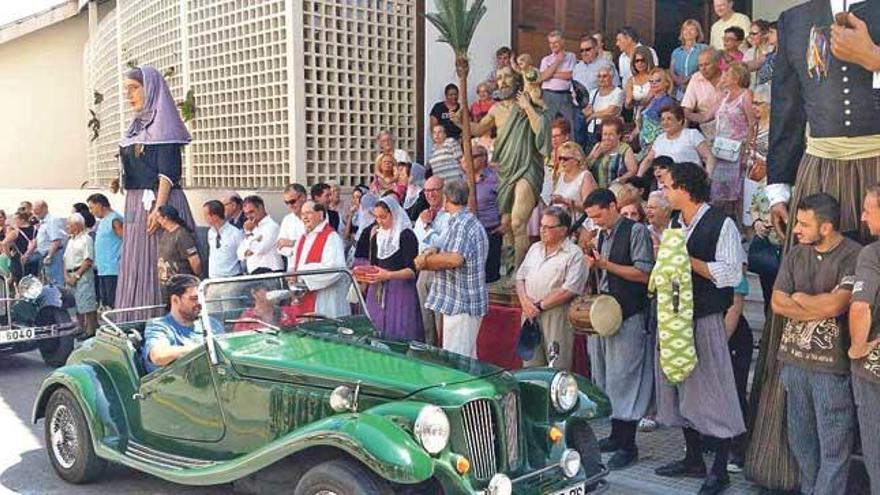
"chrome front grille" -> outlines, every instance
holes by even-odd
[[[519,450],[518,427],[518,404],[517,395],[513,392],[509,392],[504,399],[504,409],[505,433],[508,467],[511,472],[519,467]]]
[[[492,401],[485,399],[478,399],[465,404],[461,410],[463,425],[463,430],[468,451],[468,457],[473,465],[475,477],[480,480],[489,480],[497,471],[496,442],[496,426],[495,417],[492,410]]]

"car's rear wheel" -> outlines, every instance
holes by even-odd
[[[319,464],[308,470],[298,483],[293,495],[391,495],[393,492],[388,484],[354,461],[343,459],[336,459]]]
[[[68,357],[73,350],[75,337],[71,335],[43,341],[39,345],[39,349],[42,357],[45,363],[50,366],[55,367],[63,366],[66,362]],[[36,321],[36,325],[40,326],[44,326],[56,324],[65,324],[70,323],[71,319],[67,311],[53,306],[46,306],[39,311]]]
[[[48,401],[44,427],[44,433],[46,448],[51,464],[58,475],[66,481],[77,484],[89,482],[97,476],[107,463],[96,456],[88,426],[82,411],[71,392],[65,388],[59,388],[53,393]]]

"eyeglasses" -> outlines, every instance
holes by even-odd
[[[653,79],[648,81],[652,84],[660,84],[664,82],[662,79]]]
[[[570,156],[558,156],[558,159],[562,161],[566,161],[576,159],[576,157]]]
[[[439,192],[443,189],[441,188],[426,188],[423,190],[427,193],[435,192]]]
[[[471,158],[475,159],[484,158],[482,159],[487,159],[487,155],[485,154],[476,154],[471,156],[473,157]]]
[[[295,198],[297,199],[289,200],[285,200],[283,201],[285,205],[291,206],[295,205],[298,201],[299,203],[300,198]]]
[[[581,48],[580,51],[582,53],[587,53],[592,51],[594,49],[592,48]]]
[[[597,78],[609,78],[612,76],[608,74],[600,74],[602,73],[598,74]]]
[[[758,36],[762,33],[760,32],[749,32],[749,35],[752,36]]]
[[[541,224],[539,228],[541,229],[539,230],[548,230],[558,228],[563,226],[561,224],[553,225],[549,225]]]
[[[646,63],[646,60],[642,58],[636,58],[635,60],[634,58],[634,63]]]

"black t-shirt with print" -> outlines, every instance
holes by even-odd
[[[461,133],[461,129],[451,121],[450,114],[458,111],[461,106],[457,104],[451,111],[446,107],[445,102],[442,101],[435,104],[431,109],[430,116],[436,118],[440,125],[442,125],[446,131],[447,137],[458,139],[460,139]]]
[[[876,339],[880,333],[880,240],[863,248],[858,258],[855,274],[852,302],[863,302],[869,304],[871,309],[871,327],[868,340]],[[875,383],[880,383],[880,347],[872,351],[868,356],[852,363],[852,373]]]
[[[196,243],[192,233],[182,227],[180,227],[172,232],[163,232],[160,236],[158,243],[158,276],[160,283],[164,284],[173,276],[177,274],[193,274],[188,258],[194,255],[198,255]]]
[[[787,294],[802,293],[813,295],[833,292],[837,288],[852,291],[855,268],[861,245],[845,237],[839,245],[829,252],[819,253],[812,246],[796,245],[785,255],[774,286],[774,291],[780,291]],[[849,336],[845,315],[837,318],[803,322],[791,320],[786,320],[777,358],[786,363],[803,367],[811,370],[844,374],[849,372],[850,364],[847,355]]]

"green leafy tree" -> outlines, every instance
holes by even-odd
[[[471,119],[467,97],[468,91],[469,60],[468,55],[469,48],[479,23],[487,11],[483,0],[474,0],[468,9],[469,0],[434,0],[437,13],[425,13],[426,19],[439,31],[440,35],[438,41],[449,45],[454,52],[455,60],[455,67],[460,89],[459,94],[461,111],[460,116],[462,131],[462,141],[465,170],[470,191],[469,200],[469,208],[476,213],[475,177],[471,145]]]

